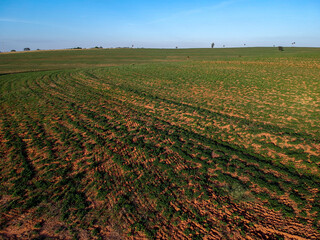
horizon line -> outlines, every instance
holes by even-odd
[[[276,48],[280,47],[291,48],[320,48],[320,47],[314,46],[291,46],[281,45],[277,46],[275,45],[273,46],[250,46],[230,47],[213,47],[215,48],[207,47],[91,47],[87,48],[85,47],[65,48],[47,49],[37,49],[31,50],[33,49],[27,50],[17,50],[13,49],[8,51],[0,51],[0,53],[16,53],[27,52],[48,51],[53,51],[74,50],[91,50],[98,49],[96,50],[107,49],[160,49],[158,50],[165,49],[169,50],[190,49],[229,49],[250,48]]]

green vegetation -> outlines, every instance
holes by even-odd
[[[5,197],[1,204],[1,228],[4,233],[12,221],[11,214],[39,215],[43,217],[35,225],[37,238],[46,220],[53,217],[65,225],[52,231],[54,237],[69,230],[71,237],[77,237],[79,229],[85,229],[93,239],[102,239],[109,225],[122,236],[145,236],[150,239],[182,236],[194,239],[236,235],[260,238],[262,233],[254,227],[260,225],[284,232],[283,226],[300,222],[290,234],[302,237],[319,236],[320,213],[319,196],[320,177],[319,90],[320,49],[287,48],[282,52],[275,48],[244,48],[240,49],[176,49],[172,50],[150,49],[101,49],[33,52],[0,54],[0,172],[0,194]],[[263,233],[274,239],[283,239],[282,234],[272,235]]]

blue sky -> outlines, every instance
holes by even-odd
[[[320,0],[314,0],[212,0],[183,0],[164,0],[158,1],[144,0],[30,0],[0,0],[0,51],[8,51],[12,49],[21,50],[25,47],[33,49],[53,49],[70,48],[79,46],[86,48],[97,46],[110,47],[125,47],[129,46],[150,48],[173,48],[177,46],[181,48],[198,47],[210,47],[210,42],[215,42],[215,47],[230,47],[253,46],[270,46],[277,45],[290,46],[292,42],[296,42],[296,46],[315,47],[320,47]]]

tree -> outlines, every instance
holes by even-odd
[[[16,50],[11,50],[11,52],[16,52]]]
[[[284,51],[283,47],[282,46],[278,46],[278,50],[280,51]]]
[[[214,45],[216,44],[212,43],[211,44],[211,48],[214,48]]]
[[[30,51],[30,48],[24,48],[24,51]]]

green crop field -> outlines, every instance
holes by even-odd
[[[285,48],[282,53],[276,48],[240,48],[234,49],[109,49],[42,51],[0,54],[0,237],[11,239],[248,239],[320,239],[320,48]]]

